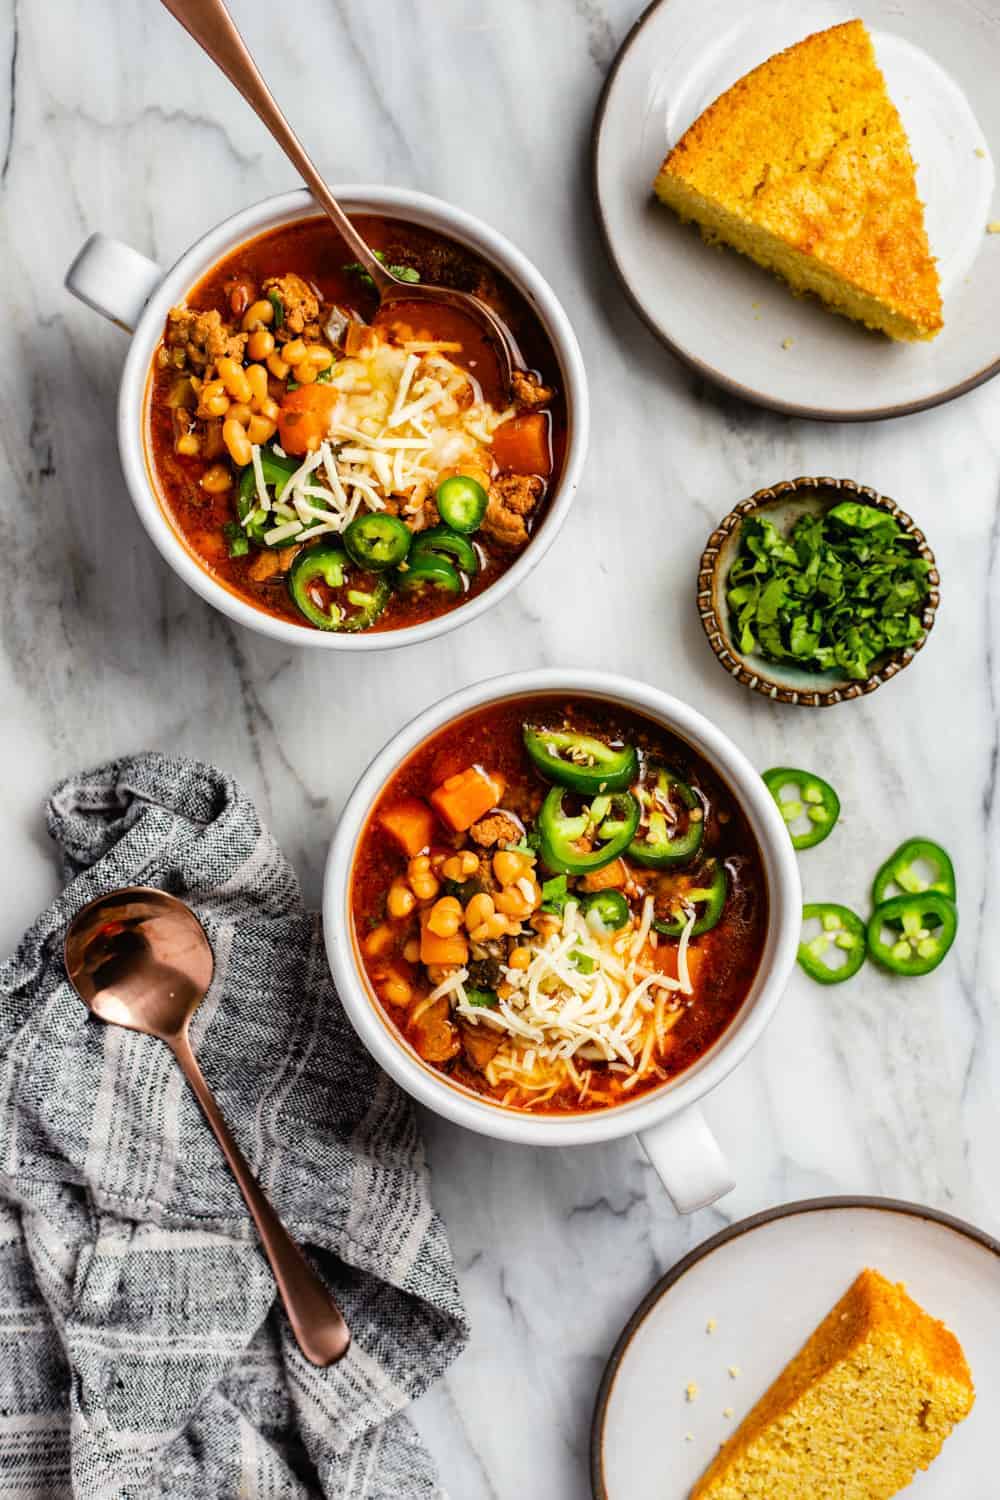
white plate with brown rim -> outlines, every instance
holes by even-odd
[[[1000,0],[872,0],[858,12],[835,0],[780,0],[746,5],[745,0],[656,0],[633,27],[612,67],[597,111],[592,142],[593,188],[598,219],[610,258],[633,305],[654,333],[699,374],[751,402],[792,414],[828,420],[866,420],[906,414],[950,400],[1000,372],[1000,235],[986,230],[1000,215],[992,153],[1000,152]],[[783,283],[733,251],[714,251],[653,196],[651,183],[666,153],[704,109],[739,78],[781,49],[816,31],[858,15],[871,31],[878,59],[910,139],[944,297],[944,329],[931,343],[899,344],[828,312],[816,300],[794,298]]]
[[[978,1394],[971,1415],[949,1436],[937,1460],[904,1492],[918,1500],[995,1500],[995,1414],[1000,1396],[1000,1242],[972,1226],[928,1208],[885,1198],[833,1197],[784,1205],[735,1224],[694,1250],[657,1283],[628,1322],[608,1363],[598,1396],[592,1431],[591,1471],[594,1500],[684,1500],[717,1451],[861,1270],[871,1266],[893,1281],[902,1281],[924,1309],[950,1326],[965,1350]]]

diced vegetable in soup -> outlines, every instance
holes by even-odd
[[[472,290],[500,314],[533,369],[517,371],[508,389],[502,386],[495,352],[477,324],[456,309],[403,299],[379,315],[373,287],[325,219],[311,219],[267,233],[226,257],[169,316],[150,376],[147,398],[148,453],[164,510],[195,556],[216,579],[256,607],[309,628],[340,632],[396,629],[438,616],[488,588],[528,544],[560,472],[565,441],[565,416],[555,355],[540,324],[517,291],[469,251],[432,232],[384,219],[358,217],[360,230],[402,279]]]
[[[744,816],[725,784],[690,747],[646,719],[591,698],[532,697],[483,708],[436,734],[410,757],[385,788],[361,837],[351,881],[355,940],[372,989],[390,1021],[425,1062],[454,1082],[502,1106],[533,1111],[587,1111],[630,1101],[684,1071],[724,1033],[745,1000],[760,960],[769,914],[761,855]]]

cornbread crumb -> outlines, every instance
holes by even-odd
[[[873,1269],[864,1270],[728,1440],[693,1489],[689,1500],[798,1500],[836,1495],[888,1500],[933,1462],[954,1425],[966,1417],[976,1399],[967,1362],[955,1336],[910,1299],[902,1285],[893,1285]]]
[[[793,347],[793,339],[787,337],[782,342],[781,349],[787,350]]]
[[[912,158],[903,124],[887,91],[865,24],[855,19],[814,34],[769,59],[741,79],[704,111],[665,158],[654,184],[655,193],[683,219],[696,222],[708,243],[726,244],[784,278],[796,293],[814,293],[834,310],[900,340],[932,339],[942,327],[940,288],[934,258],[930,253]]]
[[[740,1367],[735,1365],[730,1365],[728,1368],[728,1373],[731,1379],[736,1379],[741,1373]]]
[[[980,158],[985,158],[987,152],[981,147],[975,147],[975,155]]]
[[[685,1396],[688,1403],[693,1403],[697,1398],[699,1394],[699,1386],[693,1379],[687,1383],[685,1390]]]
[[[734,1415],[734,1409],[730,1406],[726,1406],[723,1410],[723,1416],[728,1419]]]
[[[688,1432],[684,1434],[684,1441],[689,1442],[694,1442],[694,1432]]]
[[[706,1333],[710,1335],[716,1331],[717,1327],[717,1320],[714,1318],[709,1318],[706,1327]]]
[[[1000,220],[992,220],[987,223],[987,233],[992,234],[1000,234]]]

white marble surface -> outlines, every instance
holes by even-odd
[[[884,425],[831,427],[773,417],[706,389],[673,362],[631,314],[605,262],[590,211],[587,144],[592,112],[611,56],[634,18],[636,0],[380,0],[297,0],[272,16],[248,0],[233,6],[276,89],[332,180],[403,182],[442,195],[491,220],[539,263],[575,319],[592,383],[595,433],[581,494],[560,539],[524,589],[472,626],[421,649],[353,659],[287,651],[230,626],[171,576],[141,533],[120,478],[114,440],[115,391],[125,338],[63,293],[62,275],[80,240],[100,228],[167,262],[219,217],[292,183],[290,170],[244,105],[151,0],[0,0],[0,223],[4,300],[0,370],[0,621],[0,716],[6,768],[0,780],[0,945],[6,950],[56,885],[40,809],[53,782],[75,767],[149,745],[199,755],[231,768],[252,791],[315,898],[328,834],[355,776],[391,731],[432,698],[482,675],[540,662],[622,668],[700,704],[759,764],[800,763],[832,776],[845,803],[839,836],[802,859],[808,896],[862,904],[875,863],[908,833],[939,835],[957,857],[963,924],[955,954],[933,978],[897,986],[870,969],[845,989],[825,991],[796,975],[779,1016],[751,1060],[710,1099],[707,1112],[738,1169],[739,1188],[715,1209],[678,1222],[633,1142],[568,1153],[515,1151],[427,1119],[438,1201],[450,1228],[475,1329],[471,1348],[417,1413],[454,1500],[577,1500],[585,1494],[590,1408],[605,1357],[631,1307],[677,1256],[733,1218],[784,1200],[835,1192],[886,1193],[939,1205],[1000,1233],[1000,940],[997,836],[1000,382],[939,410]],[[769,706],[730,682],[713,663],[693,610],[694,569],[704,537],[731,504],[762,484],[805,472],[851,476],[895,496],[928,531],[945,584],[939,623],[920,661],[872,699],[820,715]]]

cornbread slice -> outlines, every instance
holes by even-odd
[[[888,1500],[934,1460],[954,1425],[967,1416],[974,1402],[974,1385],[960,1344],[944,1324],[931,1318],[907,1295],[902,1285],[893,1285],[875,1270],[865,1269],[729,1439],[691,1493],[690,1500]]]
[[[938,275],[930,250],[907,137],[878,66],[864,23],[854,19],[810,36],[760,65],[725,92],[696,120],[666,158],[654,183],[655,193],[684,219],[697,222],[706,241],[726,243],[784,278],[797,293],[813,292],[834,310],[901,341],[932,339],[943,325]]]

